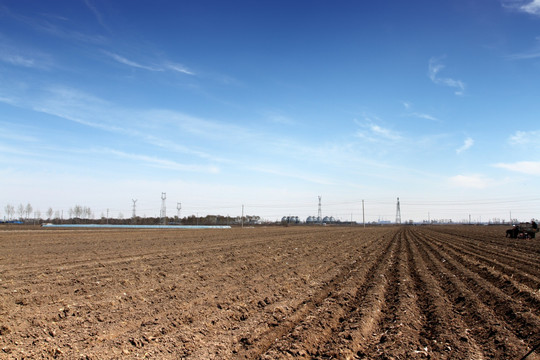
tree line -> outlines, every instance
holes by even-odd
[[[63,224],[74,223],[78,224],[87,223],[112,224],[134,224],[147,225],[162,224],[193,225],[225,225],[248,224],[255,224],[259,223],[261,219],[259,216],[247,215],[242,218],[238,216],[233,217],[218,215],[207,215],[203,217],[192,215],[181,218],[177,216],[164,218],[156,217],[138,217],[124,218],[121,213],[115,218],[106,217],[104,213],[98,218],[96,218],[91,208],[86,206],[76,205],[70,208],[65,215],[62,210],[54,210],[50,206],[44,214],[38,209],[34,210],[33,206],[29,203],[25,205],[21,203],[17,206],[10,204],[5,205],[4,210],[5,212],[4,221],[9,222],[16,221],[31,224],[46,222],[58,224]]]
[[[4,208],[5,213],[4,220],[7,221],[12,221],[17,220],[23,222],[47,220],[51,221],[54,220],[63,220],[63,211],[58,210],[54,211],[50,206],[45,213],[46,218],[42,219],[42,212],[38,209],[34,210],[33,206],[29,202],[25,205],[21,203],[16,207],[11,204],[6,204]],[[76,218],[89,219],[93,218],[93,213],[90,207],[76,205],[70,208],[67,214],[69,218]]]

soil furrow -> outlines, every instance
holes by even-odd
[[[370,268],[364,281],[358,284],[358,289],[354,298],[350,302],[345,304],[346,308],[345,314],[340,320],[340,327],[334,331],[333,335],[320,349],[315,355],[316,358],[330,359],[337,358],[341,359],[362,358],[373,335],[376,330],[382,315],[381,311],[384,306],[385,297],[388,290],[389,278],[389,273],[397,255],[397,243],[398,233],[396,232],[393,236],[382,255],[374,265]]]
[[[460,251],[460,249],[453,246],[445,246],[447,252],[452,256],[454,260],[458,261],[464,264],[467,268],[474,269],[474,272],[493,285],[508,295],[525,303],[528,307],[540,309],[540,295],[537,291],[540,287],[540,282],[530,282],[530,278],[521,276],[515,271],[502,272],[498,270],[501,266],[488,267],[485,263],[480,262],[477,255],[470,256]],[[433,243],[443,244],[443,241],[432,239]],[[514,279],[514,274],[516,279]]]
[[[504,264],[511,264],[520,267],[520,270],[523,270],[532,274],[539,274],[540,270],[540,264],[538,264],[535,258],[531,259],[530,254],[526,252],[521,252],[511,247],[509,243],[501,244],[496,247],[492,245],[486,244],[482,241],[449,235],[445,233],[437,232],[431,230],[439,240],[444,241],[449,245],[468,253],[473,254],[487,260],[495,258],[500,262]]]
[[[477,246],[474,244],[464,244],[445,237],[444,240],[441,236],[437,236],[437,240],[445,242],[446,244],[463,253],[469,255],[474,256],[483,261],[493,263],[494,266],[500,266],[519,271],[534,277],[537,279],[540,274],[540,265],[537,263],[536,258],[521,256],[508,256],[503,254],[503,247],[499,246],[495,251],[492,249],[488,250],[483,246]]]
[[[538,270],[540,258],[540,239],[518,240],[503,238],[505,227],[457,226],[350,226],[276,226],[225,230],[149,231],[51,231],[37,230],[0,232],[0,358],[8,360],[31,359],[110,359],[132,358],[206,360],[213,359],[459,359],[520,359],[536,345],[540,331]],[[538,349],[528,355],[527,360],[540,360]]]
[[[415,296],[418,300],[419,307],[423,318],[422,349],[426,354],[435,353],[442,359],[483,359],[482,354],[475,341],[467,336],[463,322],[452,312],[447,311],[451,306],[451,300],[447,297],[439,282],[436,278],[437,273],[428,268],[426,264],[425,252],[420,252],[418,240],[415,233],[407,230],[407,250],[409,261],[409,266],[414,283]]]
[[[374,242],[372,247],[366,248],[367,254],[362,258],[357,259],[351,267],[344,269],[338,278],[326,287],[311,300],[307,302],[304,307],[276,329],[271,330],[265,335],[263,340],[258,340],[258,349],[249,349],[246,357],[251,358],[259,357],[267,359],[281,358],[288,355],[296,357],[311,356],[317,356],[318,348],[329,336],[333,335],[337,327],[346,315],[348,303],[354,298],[357,283],[362,281],[375,271],[379,261],[389,253],[392,242],[383,238],[381,242]]]
[[[515,331],[520,332],[520,328],[516,329],[517,323],[511,326],[512,330],[508,329],[508,323],[504,320],[507,316],[491,303],[490,293],[487,297],[479,293],[479,289],[474,286],[458,266],[449,263],[448,257],[439,247],[435,248],[428,239],[417,233],[417,237],[421,245],[419,248],[424,257],[430,264],[430,271],[439,274],[441,281],[441,288],[445,290],[456,312],[462,316],[463,321],[467,323],[473,337],[482,349],[486,357],[497,358],[516,358],[527,351],[527,344],[532,345],[536,339],[520,337]]]

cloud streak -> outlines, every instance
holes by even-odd
[[[136,62],[128,59],[122,56],[115,53],[107,52],[106,50],[105,54],[106,54],[113,59],[119,63],[125,65],[132,67],[146,70],[151,71],[163,71],[163,69],[151,66],[143,65]]]
[[[367,140],[371,142],[375,142],[391,140],[394,141],[401,140],[402,136],[392,130],[388,128],[383,127],[375,123],[370,119],[366,118],[366,120],[364,123],[356,122],[362,129],[356,132],[356,136]]]
[[[414,112],[409,115],[409,116],[418,118],[428,120],[435,122],[441,122],[439,119],[431,115],[423,113]]]
[[[129,153],[117,150],[111,149],[103,149],[97,152],[108,154],[115,156],[120,158],[134,160],[143,163],[147,165],[164,169],[182,171],[214,173],[214,174],[219,172],[219,168],[215,166],[208,166],[185,164],[170,160],[159,158],[152,156],[137,154]]]
[[[141,69],[153,72],[160,72],[171,71],[193,76],[197,74],[181,64],[169,62],[162,65],[147,65],[134,61],[116,53],[104,51],[105,54],[117,62],[121,64],[126,65],[130,67]]]
[[[512,145],[533,145],[540,146],[540,130],[534,130],[530,131],[517,131],[509,137],[508,142]]]
[[[492,165],[495,167],[505,169],[510,171],[515,172],[521,173],[529,175],[540,175],[540,161],[520,161],[513,163],[499,163]]]
[[[460,154],[471,148],[474,144],[474,140],[472,138],[468,137],[469,138],[466,138],[463,145],[457,149],[456,148],[456,153],[459,154]]]
[[[456,80],[451,78],[441,77],[439,73],[446,67],[441,62],[440,58],[431,58],[429,61],[428,71],[428,75],[432,82],[436,84],[451,87],[456,89],[454,94],[460,96],[464,94],[465,84],[460,80]]]
[[[52,62],[50,56],[34,50],[30,50],[20,45],[16,45],[11,41],[5,37],[0,35],[0,61],[12,65],[20,67],[38,69],[47,69],[51,67]]]

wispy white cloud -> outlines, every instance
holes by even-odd
[[[416,118],[423,119],[436,122],[441,122],[441,120],[434,116],[426,113],[421,112],[413,111],[413,104],[409,102],[405,101],[401,101],[401,102],[404,107],[406,111],[406,112],[403,116]]]
[[[515,60],[525,60],[539,58],[540,56],[540,50],[533,50],[531,51],[522,53],[514,54],[507,56],[508,59]]]
[[[469,149],[474,145],[474,141],[472,138],[468,137],[469,138],[466,138],[463,145],[457,149],[456,148],[456,153],[459,154],[460,154]]]
[[[263,115],[269,122],[277,124],[287,125],[291,125],[295,124],[295,121],[291,118],[285,115],[284,115],[278,111],[265,111],[264,110]]]
[[[110,32],[110,30],[103,19],[103,15],[101,13],[93,3],[89,0],[85,0],[84,2],[85,4],[95,16],[99,24],[106,30]]]
[[[464,95],[465,85],[461,80],[457,80],[450,78],[440,77],[439,73],[445,68],[445,65],[441,63],[441,58],[436,58],[434,57],[429,60],[428,74],[433,83],[446,86],[456,88],[455,95]]]
[[[508,142],[513,145],[540,145],[540,130],[532,130],[530,131],[517,131],[509,137]]]
[[[0,139],[4,139],[11,140],[18,142],[18,143],[23,142],[36,142],[37,140],[35,137],[18,133],[12,132],[8,130],[13,125],[8,123],[2,122],[0,122],[0,126],[1,126],[6,130],[1,132],[0,133]]]
[[[0,60],[14,65],[32,68],[32,67],[36,67],[36,61],[33,59],[29,58],[16,54],[9,54],[4,53],[0,54]]]
[[[441,122],[439,119],[434,116],[424,113],[414,112],[409,115],[410,116],[418,118],[423,119],[424,119],[436,122]]]
[[[536,16],[540,16],[540,0],[502,0],[502,5],[503,7],[511,10],[516,11],[527,13]]]
[[[163,69],[158,67],[150,66],[141,64],[137,62],[133,61],[115,53],[110,53],[112,52],[105,51],[105,55],[106,54],[117,62],[131,67],[143,69],[150,71],[163,71]]]
[[[523,4],[520,8],[521,10],[525,12],[533,15],[540,16],[540,0],[533,0],[533,1]]]
[[[383,127],[377,124],[372,120],[370,118],[366,118],[364,123],[354,120],[361,128],[356,134],[357,137],[365,139],[371,142],[385,141],[390,140],[396,141],[397,140],[401,140],[402,136],[398,133],[388,128]]]
[[[161,72],[170,71],[184,74],[194,76],[197,74],[185,66],[181,64],[172,62],[167,62],[149,65],[143,64],[139,62],[134,61],[116,53],[104,51],[105,54],[119,63],[131,67],[135,68],[142,69],[154,72]]]
[[[450,178],[449,179],[450,184],[457,187],[471,188],[478,189],[482,189],[486,188],[493,182],[491,179],[487,178],[483,175],[477,174],[473,174],[471,175],[457,175]]]
[[[190,155],[206,161],[224,163],[228,162],[227,157],[216,151],[216,147],[240,141],[250,141],[254,144],[260,144],[263,137],[249,130],[236,125],[194,117],[177,111],[164,109],[143,110],[120,107],[103,99],[75,89],[62,86],[52,86],[46,89],[40,89],[32,96],[26,96],[24,92],[17,98],[4,98],[0,97],[0,101],[10,105],[25,108],[55,116],[78,124],[128,138],[133,138],[144,143],[155,146],[170,152]],[[0,96],[3,89],[0,85]]]
[[[540,161],[520,161],[513,163],[498,163],[493,165],[494,167],[501,168],[511,171],[531,175],[540,175]]]
[[[0,95],[0,102],[3,103],[16,106],[17,104],[17,100],[15,98],[11,97],[7,97],[3,95]]]
[[[536,37],[536,42],[530,49],[523,52],[508,55],[506,58],[512,60],[526,60],[538,58],[540,57],[540,37]]]
[[[165,68],[173,71],[189,75],[196,75],[196,73],[184,66],[184,65],[176,63],[167,63],[165,66]]]
[[[51,56],[35,50],[26,48],[26,47],[20,44],[15,45],[13,41],[0,34],[0,61],[13,65],[26,68],[47,69],[52,66],[52,60]]]
[[[215,166],[206,166],[200,165],[184,164],[174,161],[146,155],[129,153],[112,149],[102,149],[98,152],[103,153],[115,156],[121,158],[133,160],[152,166],[170,170],[174,170],[196,172],[215,173],[219,173],[219,168]]]
[[[82,42],[96,44],[102,44],[107,42],[106,38],[100,35],[91,34],[71,29],[65,26],[69,23],[68,19],[57,14],[39,14],[39,17],[22,15],[18,13],[11,11],[8,7],[0,5],[0,14],[10,18],[25,25],[29,28],[39,33],[46,33],[59,38],[71,40],[78,42]],[[77,22],[72,22],[69,24],[73,24]]]

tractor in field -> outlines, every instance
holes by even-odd
[[[538,227],[535,221],[533,221],[519,224],[514,226],[510,229],[506,230],[506,237],[517,239],[530,239],[535,238],[535,235],[538,231]]]

